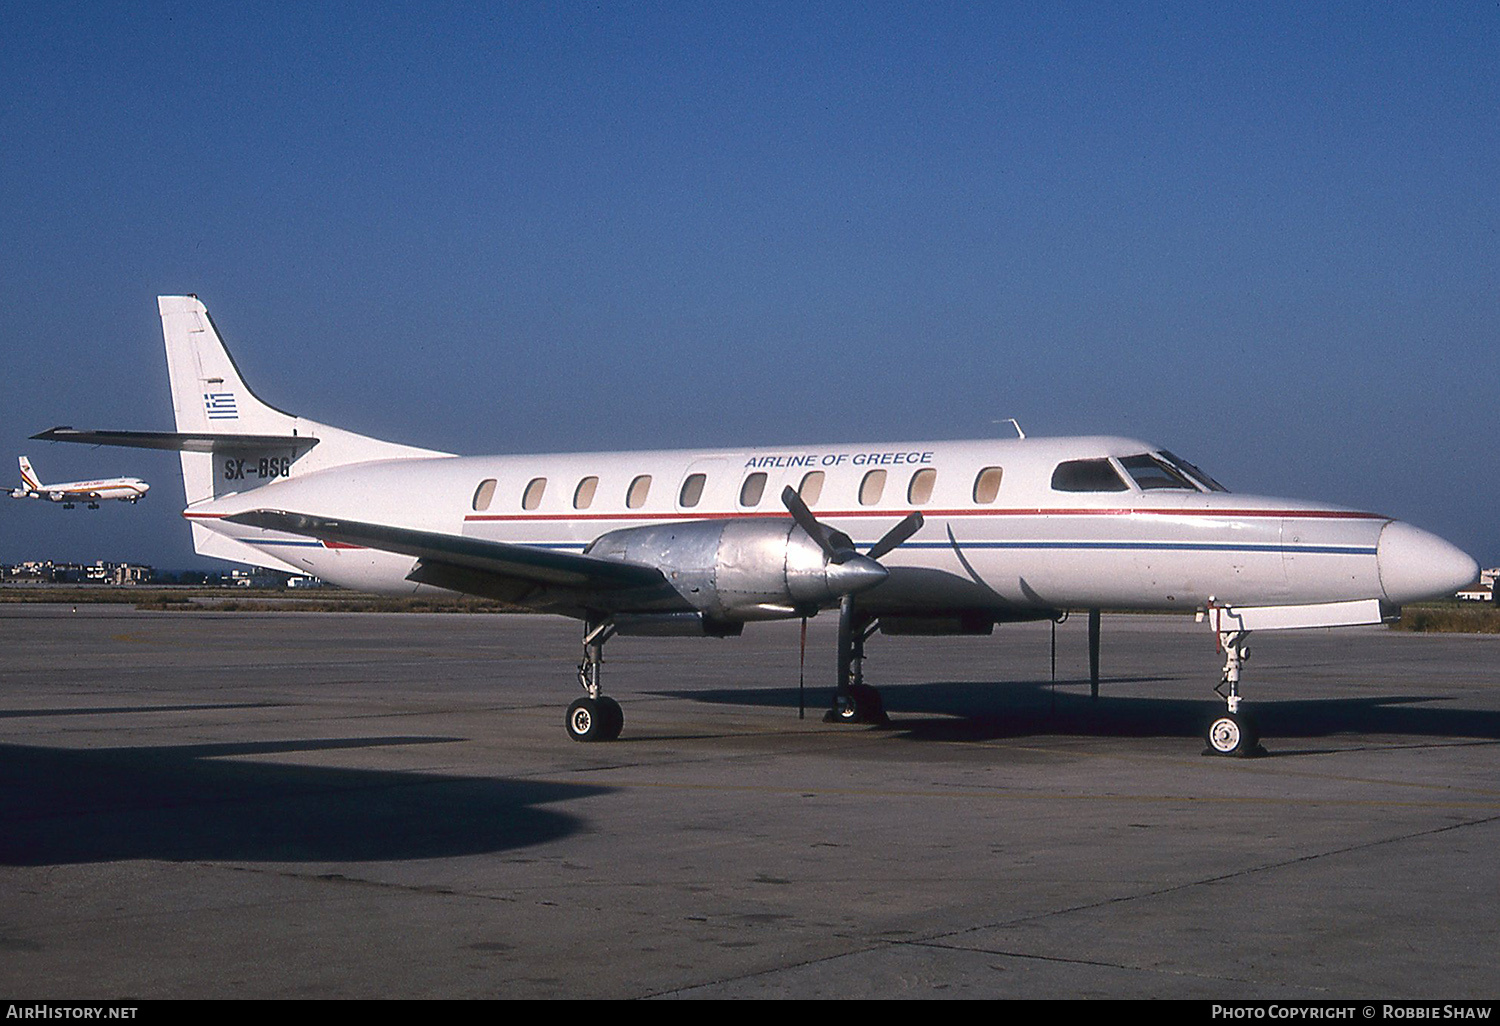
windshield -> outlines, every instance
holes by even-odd
[[[1163,450],[1156,455],[1190,477],[1206,490],[1221,492],[1228,492],[1229,490],[1194,464],[1179,457],[1169,451]]]
[[[1070,492],[1105,492],[1128,491],[1128,486],[1108,460],[1103,458],[1066,461],[1057,466],[1052,477],[1051,485],[1054,490]]]
[[[1120,458],[1120,463],[1142,491],[1169,489],[1196,491],[1201,490],[1187,475],[1154,456],[1147,453]]]

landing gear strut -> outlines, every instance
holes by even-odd
[[[566,724],[569,735],[576,741],[612,741],[619,737],[623,727],[623,712],[618,702],[602,694],[600,683],[603,645],[615,632],[615,627],[608,622],[600,623],[585,623],[584,656],[578,667],[578,680],[587,695],[572,702],[567,714]]]
[[[856,611],[851,595],[846,595],[841,599],[837,646],[838,654],[837,685],[832,709],[825,715],[825,722],[884,724],[889,723],[879,691],[863,683],[862,670],[864,643],[877,628],[874,618]]]
[[[1259,733],[1253,719],[1240,709],[1241,700],[1239,685],[1241,666],[1249,657],[1247,642],[1249,631],[1235,631],[1219,631],[1219,640],[1226,657],[1222,681],[1214,690],[1226,701],[1227,711],[1211,720],[1206,731],[1207,748],[1205,754],[1244,757],[1265,754],[1259,743]]]

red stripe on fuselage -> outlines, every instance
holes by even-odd
[[[902,508],[888,510],[812,510],[817,516],[828,518],[860,518],[904,516],[912,509],[918,509],[927,517],[1000,516],[1116,516],[1153,515],[1204,518],[1238,517],[1389,520],[1387,516],[1367,512],[1341,511],[1245,509],[1075,508],[961,509],[924,509],[920,507]],[[534,522],[636,520],[708,520],[790,515],[779,510],[722,512],[699,512],[685,510],[677,512],[573,513],[551,514],[465,514],[465,522]]]

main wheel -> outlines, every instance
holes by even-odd
[[[1242,757],[1255,754],[1259,746],[1259,736],[1253,721],[1243,713],[1226,713],[1213,718],[1207,729],[1206,737],[1210,752],[1217,755]]]
[[[597,700],[600,714],[605,720],[603,733],[598,740],[611,741],[617,739],[623,728],[623,710],[618,702],[608,696],[600,696]]]
[[[857,684],[850,686],[847,698],[839,704],[836,711],[830,714],[829,719],[837,722],[854,723],[883,724],[889,722],[883,708],[883,701],[878,690],[868,685]]]
[[[606,731],[607,715],[601,709],[597,700],[585,697],[577,700],[571,704],[567,712],[566,725],[570,737],[576,741],[585,742],[602,740]]]

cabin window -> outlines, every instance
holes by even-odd
[[[767,474],[763,472],[756,472],[747,476],[742,483],[739,500],[741,507],[756,507],[762,499],[767,481]]]
[[[522,508],[529,511],[536,509],[540,506],[547,482],[545,478],[535,478],[529,482],[523,494],[522,501]]]
[[[485,479],[478,486],[471,501],[473,510],[479,512],[486,511],[490,507],[497,484],[496,479]]]
[[[697,506],[701,499],[707,476],[703,473],[695,473],[690,475],[684,480],[679,497],[681,506],[689,508]]]
[[[1108,459],[1084,459],[1064,462],[1058,465],[1052,477],[1051,485],[1054,490],[1069,492],[1112,492],[1129,491],[1129,486],[1120,476]]]
[[[626,503],[628,507],[634,509],[639,508],[645,504],[650,488],[652,479],[650,475],[640,475],[633,479],[627,493]]]
[[[920,505],[928,503],[931,499],[937,473],[935,469],[929,468],[923,468],[913,474],[909,484],[907,496],[909,504]]]
[[[874,505],[880,501],[887,478],[887,472],[881,468],[867,473],[862,481],[859,492],[859,500],[862,505]]]
[[[976,503],[983,504],[992,504],[996,499],[1003,475],[1002,468],[998,467],[988,467],[981,470],[976,477],[973,492],[973,498]]]
[[[824,471],[813,471],[804,476],[799,486],[798,491],[799,496],[807,506],[812,506],[820,500],[825,478]]]
[[[575,509],[586,509],[590,507],[593,501],[598,482],[598,476],[587,476],[580,480],[573,498],[573,505]]]
[[[1120,463],[1142,491],[1166,489],[1197,491],[1198,489],[1180,472],[1147,453],[1121,458]]]

